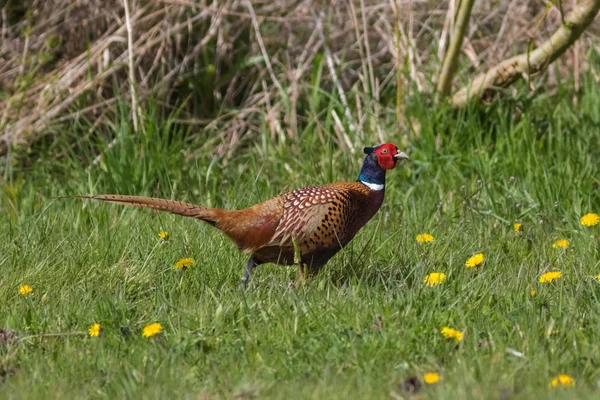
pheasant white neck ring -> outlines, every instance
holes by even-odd
[[[364,181],[361,181],[361,182],[372,190],[376,191],[380,191],[385,189],[385,184],[372,183]]]
[[[359,181],[374,191],[380,191],[384,190],[385,186],[386,170],[381,167],[378,162],[377,154],[370,152],[365,159],[358,180]]]

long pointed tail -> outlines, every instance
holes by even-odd
[[[215,225],[219,212],[224,210],[213,209],[191,204],[177,201],[139,196],[110,195],[78,196],[73,196],[73,198],[88,199],[104,201],[112,203],[148,208],[194,218],[200,219]]]

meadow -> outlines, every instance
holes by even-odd
[[[363,156],[357,144],[354,152],[316,134],[310,123],[293,142],[271,141],[267,121],[261,127],[263,133],[244,141],[228,159],[213,157],[215,143],[197,141],[174,123],[173,116],[147,110],[143,133],[134,134],[126,105],[114,124],[115,138],[87,135],[86,121],[78,121],[16,164],[7,164],[0,181],[0,391],[3,398],[315,398],[472,399],[598,398],[600,391],[600,316],[600,225],[586,226],[580,220],[587,213],[600,213],[600,94],[593,74],[584,74],[579,95],[567,87],[531,97],[525,90],[485,106],[473,105],[460,110],[428,105],[427,99],[416,96],[406,104],[407,127],[400,129],[393,117],[382,121],[386,139],[410,151],[411,161],[388,173],[385,204],[373,220],[313,279],[295,289],[288,284],[296,278],[296,269],[268,265],[259,267],[245,290],[239,282],[247,257],[214,228],[196,220],[121,206],[54,197],[83,194],[118,193],[171,198],[213,207],[244,208],[292,188],[357,178]],[[377,134],[368,131],[353,143],[377,144]],[[327,113],[319,116],[324,129],[333,132],[335,123]],[[193,258],[194,264],[182,271],[173,267],[182,258]],[[482,253],[484,261],[468,269],[467,259]],[[444,281],[425,280],[430,273],[444,273]],[[157,335],[143,329],[154,322],[161,325]],[[457,330],[450,338],[442,334],[443,327]],[[417,235],[427,233],[433,241],[417,241]]]

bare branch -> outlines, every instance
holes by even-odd
[[[600,0],[581,0],[565,18],[563,24],[549,39],[536,49],[505,60],[499,64],[474,78],[468,85],[453,95],[449,102],[457,108],[464,105],[470,100],[477,100],[495,90],[509,86],[523,76],[531,76],[542,71],[560,56],[575,42],[594,19],[600,9]]]
[[[125,14],[125,18],[127,33],[128,53],[129,75],[129,81],[131,96],[131,112],[133,124],[134,132],[138,133],[137,109],[135,89],[134,64],[133,59],[133,32],[128,4],[128,0],[123,0]]]
[[[474,0],[462,0],[459,6],[459,10],[448,50],[445,56],[442,69],[437,87],[437,89],[442,96],[446,96],[450,94],[452,82],[455,74],[458,63],[458,59],[469,21]]]

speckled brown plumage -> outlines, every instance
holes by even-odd
[[[293,263],[294,246],[293,241],[295,240],[302,256],[302,262],[309,265],[314,269],[320,268],[342,247],[349,243],[361,227],[374,215],[381,205],[384,197],[383,191],[373,191],[361,182],[345,182],[299,189],[280,195],[283,205],[280,221],[271,240],[261,248],[254,251],[258,261],[267,262],[277,262],[288,265]],[[282,253],[275,255],[270,247],[276,247],[275,253]],[[279,260],[273,259],[279,256]]]
[[[80,196],[85,198],[154,209],[200,219],[207,222],[222,231],[243,251],[251,254],[243,279],[247,281],[254,266],[266,263],[289,265],[294,264],[295,248],[300,252],[301,264],[308,266],[310,271],[316,272],[345,245],[349,243],[359,230],[370,220],[380,207],[384,198],[384,184],[385,170],[394,168],[398,159],[408,157],[403,153],[399,153],[395,145],[387,144],[364,150],[368,155],[358,181],[337,183],[296,189],[243,210],[226,210],[210,208],[170,200],[133,196],[110,195]],[[393,161],[386,164],[388,153]]]

